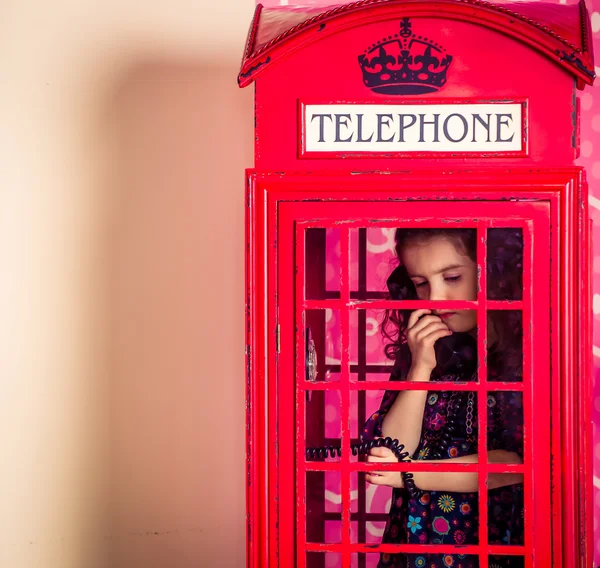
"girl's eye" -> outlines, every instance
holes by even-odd
[[[415,287],[418,288],[422,287],[426,285],[427,285],[427,281],[421,281],[423,282],[419,282],[415,283]]]
[[[445,277],[445,280],[449,282],[456,282],[460,280],[462,276],[458,275],[456,276],[449,276]]]

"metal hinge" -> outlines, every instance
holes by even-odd
[[[279,353],[280,353],[280,326],[278,323],[276,326],[276,352]]]

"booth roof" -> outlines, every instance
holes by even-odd
[[[550,57],[576,77],[579,89],[595,79],[590,21],[584,0],[569,4],[551,4],[542,2],[514,0],[494,3],[483,0],[361,0],[356,2],[326,6],[283,6],[266,8],[258,4],[250,28],[238,81],[242,88],[251,83],[275,61],[284,55],[337,31],[375,21],[407,16],[438,17],[472,22],[502,32],[540,51]]]

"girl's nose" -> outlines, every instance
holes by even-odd
[[[447,299],[445,291],[442,286],[431,286],[430,289],[429,297],[428,299],[433,301],[437,300],[438,301],[445,300]]]

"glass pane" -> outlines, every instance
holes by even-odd
[[[395,325],[386,318],[386,310],[355,310],[350,313],[350,367],[352,381],[387,381],[393,368],[393,361],[386,354],[386,345],[391,342],[383,334],[391,328],[395,329]]]
[[[351,230],[350,237],[351,246],[350,253],[350,281],[352,297],[356,299],[382,299],[388,297],[387,279],[398,263],[394,249],[394,238],[395,228],[361,228]]]
[[[332,543],[339,543],[342,539],[342,506],[340,472],[307,472],[307,542]],[[350,515],[350,538],[352,542],[379,544],[385,527],[389,506],[390,490],[385,498],[385,488],[378,488],[364,481],[364,474],[360,472],[355,472],[350,475],[351,504]]]
[[[487,298],[491,300],[509,300],[516,301],[522,299],[523,266],[523,234],[521,228],[496,228],[487,230]]]
[[[522,475],[518,474],[496,474],[490,473],[488,480],[489,491],[488,496],[488,540],[491,545],[501,545],[522,546],[524,542],[524,501]]]
[[[343,568],[342,561],[342,556],[340,553],[326,552],[307,552],[307,568]],[[375,553],[351,553],[350,568],[377,568],[380,555]]]
[[[341,364],[341,335],[340,314],[339,310],[325,309],[327,310],[305,310],[305,359],[306,379],[313,382],[330,381],[339,381]]]
[[[523,382],[523,331],[522,312],[515,310],[493,310],[488,312],[487,323],[487,339],[488,351],[487,360],[489,381],[516,382]]]
[[[379,554],[373,553],[356,553],[351,555],[351,568],[377,568],[379,560]]]
[[[489,568],[524,568],[525,565],[524,558],[520,556],[511,556],[489,555]]]
[[[435,342],[435,354],[437,366],[433,369],[432,380],[457,381],[477,381],[477,333],[476,324],[477,316],[475,310],[458,310],[458,311],[442,314],[440,320],[453,334],[442,337]]]
[[[392,491],[390,487],[375,485],[367,482],[363,471],[353,475],[357,479],[352,481],[352,519],[356,525],[356,529],[351,532],[351,542],[356,543],[380,544],[383,536],[391,505]]]
[[[360,391],[350,391],[350,430],[352,443],[357,443],[361,442],[367,423],[368,418],[378,411],[385,391],[369,390],[362,390]],[[364,456],[352,456],[352,461],[365,461]]]
[[[306,476],[306,526],[307,542],[333,544],[341,542],[341,482],[340,473],[335,471],[321,472],[307,471]]]
[[[488,473],[488,540],[491,545],[523,545],[525,515],[523,473]],[[488,459],[490,463],[522,464],[523,448],[523,420],[522,393],[510,391],[488,392]],[[502,557],[498,562],[498,566],[521,566],[522,559],[518,560]]]
[[[488,416],[488,430],[487,437],[488,451],[492,453],[489,458],[489,462],[521,464],[523,455],[523,398],[521,392],[513,391],[490,391],[487,396]]]
[[[341,399],[340,392],[336,390],[326,391],[307,391],[306,396],[306,437],[307,459],[311,461],[339,461],[339,452],[333,448],[341,448]]]
[[[323,553],[319,552],[306,552],[306,564],[307,568],[342,568],[342,558],[340,553],[327,552]]]
[[[340,282],[340,230],[335,228],[312,228],[305,231],[305,281],[306,299],[313,300],[319,300],[339,298]]]

